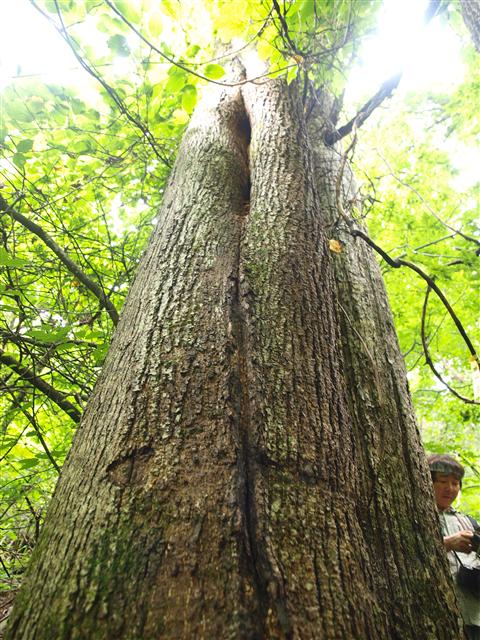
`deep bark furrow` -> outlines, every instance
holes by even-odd
[[[245,530],[245,555],[248,567],[256,592],[257,610],[254,615],[257,621],[256,629],[250,633],[254,636],[260,638],[264,636],[264,622],[266,618],[267,596],[259,558],[258,542],[256,534],[256,510],[254,498],[254,471],[252,463],[253,453],[250,429],[252,409],[250,398],[250,354],[246,327],[248,320],[248,307],[245,302],[245,296],[242,285],[243,278],[242,253],[245,219],[244,215],[237,215],[238,229],[235,262],[235,271],[233,275],[233,297],[231,307],[232,336],[235,343],[235,352],[232,373],[231,394],[235,425],[238,435],[238,469],[239,499]],[[245,208],[249,207],[251,203],[246,201]]]

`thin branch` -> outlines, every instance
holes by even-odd
[[[53,239],[44,229],[34,222],[25,217],[25,216],[8,205],[7,201],[0,195],[0,211],[9,214],[11,217],[37,236],[52,250],[59,259],[67,268],[99,301],[102,307],[106,309],[115,326],[117,325],[119,317],[116,308],[100,286],[90,279],[81,269]]]
[[[11,579],[11,575],[8,570],[1,556],[0,557],[0,563],[6,574],[9,579]],[[4,618],[3,617],[0,621],[3,621]]]
[[[411,346],[406,352],[402,353],[404,360],[410,355],[416,347],[417,346],[417,342],[415,338]]]
[[[26,425],[17,437],[15,440],[2,455],[0,458],[0,462],[7,458],[8,454],[13,450],[23,436],[24,434],[27,429]],[[0,514],[0,521],[3,515],[4,514]]]
[[[441,237],[424,244],[417,247],[412,250],[414,252],[419,252],[420,250],[439,243],[451,238],[455,236],[455,234],[453,233],[446,236]]]
[[[26,502],[30,511],[31,512],[34,519],[35,525],[35,537],[34,535],[35,542],[37,542],[39,537],[40,529],[40,518],[34,508],[27,496],[24,496]]]
[[[366,102],[352,119],[340,128],[332,132],[327,132],[324,137],[324,140],[327,145],[331,145],[337,142],[350,133],[355,125],[358,129],[363,124],[376,108],[380,106],[385,99],[389,98],[397,87],[403,75],[403,69],[382,83],[380,88],[375,95]],[[424,15],[424,25],[428,24],[432,18],[445,8],[441,6],[441,0],[430,0]]]
[[[295,54],[302,57],[304,56],[303,52],[298,49],[295,44],[291,38],[288,25],[286,21],[285,17],[281,10],[277,0],[273,0],[273,6],[276,12],[281,24],[281,31],[287,43]]]
[[[436,377],[451,393],[464,402],[472,404],[480,404],[480,402],[462,396],[445,381],[435,366],[430,355],[427,338],[426,337],[425,326],[426,314],[428,303],[429,294],[432,287],[428,284],[422,309],[421,324],[421,338],[426,362]]]
[[[18,404],[18,406],[21,411],[29,421],[37,436],[44,451],[50,462],[60,476],[61,471],[59,466],[49,448],[44,438],[40,428],[34,416],[24,409],[22,405]]]
[[[389,98],[397,87],[404,72],[400,72],[390,78],[383,83],[377,93],[362,106],[354,117],[347,123],[338,129],[325,134],[324,140],[327,145],[332,145],[340,140],[350,133],[355,124],[357,128],[361,126],[378,106],[386,99]]]
[[[79,339],[71,339],[67,337],[57,340],[51,342],[47,342],[28,337],[22,334],[16,333],[12,331],[0,329],[0,337],[17,345],[25,344],[43,348],[47,347],[56,347],[67,343],[78,346],[83,346],[95,349],[101,346],[99,342],[81,340]]]
[[[118,10],[110,0],[104,0],[111,10],[115,12],[124,23],[146,44],[154,51],[167,61],[188,73],[210,83],[226,87],[233,87],[240,86],[266,78],[281,71],[285,71],[297,65],[297,63],[287,65],[279,69],[252,78],[248,78],[235,82],[218,81],[203,75],[193,70],[182,62],[174,59],[169,56],[155,46]],[[257,34],[258,35],[264,30],[265,24]],[[270,16],[267,16],[267,21]]]
[[[476,476],[480,478],[480,471],[465,455],[460,452],[457,452],[457,454],[465,464],[465,466],[469,466],[470,468]]]
[[[354,237],[360,237],[381,256],[392,268],[398,268],[405,266],[418,274],[435,292],[449,313],[465,343],[473,359],[480,369],[479,358],[474,347],[467,334],[461,322],[443,293],[434,280],[416,265],[402,259],[393,259],[380,247],[374,242],[363,232],[357,229],[353,229],[348,232]],[[478,401],[467,400],[462,397],[462,399],[470,403],[480,404]]]
[[[455,234],[459,235],[466,240],[474,243],[480,246],[480,241],[473,237],[468,235],[446,223],[435,211],[423,197],[416,188],[407,183],[403,181],[392,171],[390,166],[387,161],[383,158],[387,165],[391,171],[391,175],[398,183],[407,188],[411,190],[419,199],[425,206],[429,212],[433,215],[435,219],[445,227],[451,231]]]
[[[0,350],[0,362],[6,365],[22,379],[31,384],[51,400],[68,415],[76,423],[80,422],[81,413],[67,398],[67,394],[59,391],[40,377],[36,375],[33,371],[24,366],[13,357]]]
[[[59,27],[46,12],[45,12],[36,4],[34,0],[30,0],[33,5],[45,18],[51,22],[70,48],[81,66],[94,78],[100,83],[126,118],[140,130],[147,140],[156,156],[160,160],[169,167],[171,166],[169,160],[160,153],[155,138],[146,125],[138,118],[131,114],[118,94],[80,55],[77,50],[77,45],[68,32],[64,23],[58,2],[54,0],[61,26]]]

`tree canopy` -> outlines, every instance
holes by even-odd
[[[464,78],[441,90],[403,90],[401,71],[380,80],[371,92],[352,90],[366,43],[374,38],[382,8],[379,2],[290,0],[286,2],[249,0],[181,0],[31,1],[45,23],[45,37],[60,39],[78,70],[64,83],[48,81],[48,74],[31,77],[20,69],[1,90],[0,288],[2,305],[0,366],[2,383],[0,453],[3,469],[0,502],[0,559],[4,587],[16,586],[41,526],[44,510],[70,445],[72,435],[98,375],[139,258],[149,237],[180,139],[199,98],[211,83],[231,84],[230,67],[239,53],[253,62],[246,81],[281,76],[302,86],[305,109],[328,96],[338,123],[331,140],[343,139],[345,158],[352,159],[359,187],[350,207],[368,228],[368,238],[377,248],[388,290],[424,443],[428,451],[456,453],[468,470],[461,499],[468,512],[480,514],[480,444],[478,434],[480,375],[473,345],[478,337],[478,208],[480,183],[464,158],[478,159],[480,74],[478,59],[457,3],[430,2],[418,41],[426,40],[429,28],[441,28],[460,44]],[[333,253],[343,251],[332,227],[330,245]],[[420,46],[414,53],[419,63],[424,52]],[[448,305],[437,296],[436,286],[445,297]]]

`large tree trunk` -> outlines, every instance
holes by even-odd
[[[461,636],[446,563],[437,531],[431,494],[385,294],[372,257],[355,243],[339,257],[330,255],[324,234],[335,208],[335,150],[326,151],[319,142],[313,155],[296,90],[277,81],[224,93],[199,108],[185,136],[152,240],[139,268],[108,357],[58,485],[30,570],[11,618],[9,638],[17,640],[145,640],[183,638],[455,639]]]

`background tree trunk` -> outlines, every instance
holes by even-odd
[[[480,54],[480,4],[479,0],[461,0],[460,2],[461,12],[465,23],[470,32],[474,46]]]
[[[461,637],[447,568],[436,527],[432,499],[385,294],[371,256],[355,244],[337,260],[329,252],[324,233],[335,207],[332,176],[335,172],[333,150],[323,159],[321,146],[313,157],[296,90],[277,81],[220,94],[198,108],[181,146],[156,229],[126,303],[110,352],[59,483],[25,584],[12,615],[9,638],[19,640],[206,638],[449,639]],[[333,272],[337,267],[338,295]]]

